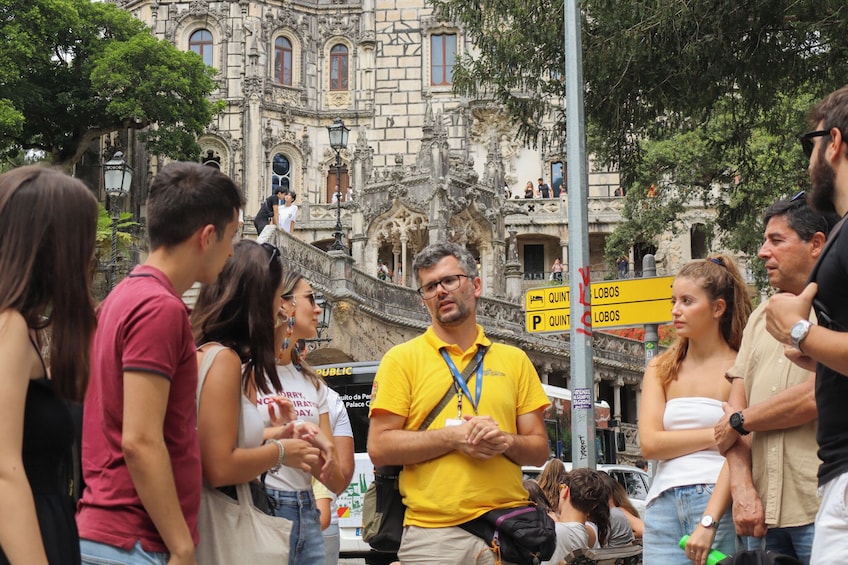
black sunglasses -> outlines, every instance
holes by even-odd
[[[281,254],[278,248],[272,244],[266,242],[261,244],[262,247],[267,250],[271,253],[269,261],[269,265],[273,263],[277,258],[281,258]]]
[[[804,134],[799,137],[805,156],[809,159],[811,157],[814,147],[814,138],[821,137],[830,136],[830,130],[816,130]]]

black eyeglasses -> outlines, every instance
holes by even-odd
[[[260,245],[271,253],[269,261],[269,265],[273,263],[277,258],[281,258],[281,254],[278,248],[272,244],[268,243],[263,243]]]
[[[293,293],[284,295],[280,298],[287,299],[293,299],[299,296],[303,296],[307,298],[312,306],[315,307],[316,305],[316,297],[314,292],[305,292],[307,293],[295,294]]]
[[[814,138],[821,137],[830,136],[830,130],[816,130],[804,134],[799,137],[800,142],[805,155],[808,159],[811,157],[814,147]]]
[[[471,278],[463,274],[457,274],[455,275],[450,275],[429,283],[417,289],[417,291],[423,299],[427,300],[432,298],[436,295],[438,287],[441,286],[447,293],[456,290],[461,284],[463,278]]]

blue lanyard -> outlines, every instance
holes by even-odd
[[[477,354],[474,361],[476,364],[476,386],[475,390],[476,396],[472,398],[465,381],[448,354],[443,347],[439,350],[448,367],[456,385],[460,387],[462,391],[472,404],[475,414],[481,398],[483,377],[483,365],[482,361],[485,349],[478,346]],[[461,395],[458,394],[458,405],[461,411]]]

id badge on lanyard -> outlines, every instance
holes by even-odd
[[[483,360],[484,349],[479,347],[474,360],[476,367],[476,377],[475,396],[472,397],[465,380],[448,354],[443,348],[440,352],[448,367],[452,375],[457,395],[457,415],[456,419],[450,419],[446,421],[446,426],[455,425],[459,425],[463,423],[462,414],[462,408],[463,396],[466,396],[472,404],[472,408],[476,416],[482,392],[483,374]]]

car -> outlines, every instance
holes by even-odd
[[[645,503],[650,483],[650,477],[648,473],[639,468],[633,466],[617,464],[598,464],[597,469],[606,472],[624,486],[628,494],[628,498],[639,513],[640,517],[644,517]],[[522,470],[525,479],[536,479],[545,466],[523,466]],[[565,469],[569,472],[572,468],[572,462],[564,462]]]

